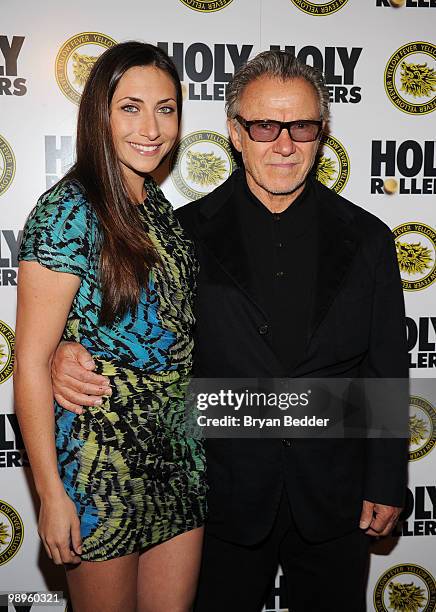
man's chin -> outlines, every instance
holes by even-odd
[[[300,181],[302,182],[294,183],[291,185],[282,185],[284,186],[277,185],[272,185],[270,189],[267,190],[273,195],[290,195],[295,194],[295,192],[304,187],[305,181]]]

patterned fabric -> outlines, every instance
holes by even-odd
[[[99,407],[87,408],[83,415],[74,415],[55,404],[58,469],[66,491],[76,505],[81,524],[84,560],[106,560],[141,550],[201,525],[204,521],[206,489],[202,443],[184,434],[184,398],[192,363],[192,328],[194,321],[192,305],[198,268],[191,243],[185,236],[169,204],[153,180],[149,177],[145,183],[148,199],[139,209],[142,222],[162,261],[151,272],[148,289],[142,291],[136,313],[117,318],[111,326],[100,325],[98,318],[102,300],[98,272],[100,235],[97,217],[77,183],[64,181],[43,195],[27,221],[20,252],[20,260],[36,261],[55,271],[72,273],[80,277],[81,283],[72,305],[63,335],[63,339],[81,342],[94,357],[99,372],[110,378],[113,394]]]

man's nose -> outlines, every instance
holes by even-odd
[[[274,144],[275,144],[274,150],[284,156],[288,156],[293,154],[295,152],[296,148],[295,144],[291,137],[289,132],[287,129],[283,128],[279,135]]]

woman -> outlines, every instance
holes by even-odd
[[[87,81],[80,104],[77,133],[77,161],[65,178],[42,196],[28,220],[22,242],[18,293],[15,388],[17,412],[40,499],[39,532],[48,554],[58,564],[65,563],[74,611],[188,611],[192,604],[199,567],[205,509],[204,459],[201,444],[183,432],[184,394],[192,362],[192,300],[195,287],[196,265],[193,249],[174,216],[172,208],[148,173],[156,169],[174,146],[180,122],[182,99],[180,82],[174,65],[163,51],[145,43],[126,42],[107,50],[96,62]],[[50,369],[52,357],[60,339],[80,341],[93,356],[100,373],[111,379],[111,389],[102,403],[80,415],[67,412],[55,403],[54,419]]]

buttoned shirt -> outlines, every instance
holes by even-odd
[[[317,239],[316,206],[312,185],[313,178],[309,178],[302,193],[281,213],[273,213],[252,193],[247,184],[244,173],[241,172],[234,194],[234,204],[237,208],[250,274],[249,290],[255,300],[265,313],[267,322],[265,337],[288,373],[302,360],[306,346],[316,278],[317,248]]]

